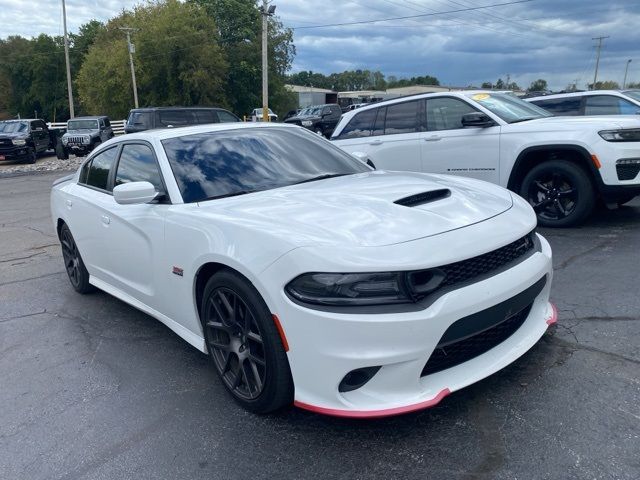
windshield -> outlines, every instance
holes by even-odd
[[[524,101],[512,94],[508,93],[488,93],[483,93],[467,94],[467,97],[481,105],[508,123],[513,123],[540,118],[553,116],[552,114],[541,108],[533,104]]]
[[[623,92],[625,95],[637,101],[640,101],[640,90],[629,90],[631,91],[627,91]]]
[[[262,107],[257,109],[255,109],[256,114],[258,115],[262,115],[263,111]],[[268,109],[268,113],[270,114],[274,114],[274,113],[269,107]]]
[[[98,120],[71,120],[67,122],[67,130],[93,129],[98,129]]]
[[[7,122],[0,122],[0,132],[7,133],[13,133],[28,132],[28,122],[9,121]]]
[[[189,135],[163,140],[162,143],[185,203],[197,202],[222,197],[282,187],[314,179],[321,176],[347,175],[370,171],[369,167],[325,140],[306,130],[285,128],[249,128]]]

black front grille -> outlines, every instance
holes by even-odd
[[[423,369],[421,376],[432,374],[455,366],[470,360],[488,351],[503,342],[516,332],[524,323],[530,312],[533,302],[543,289],[546,283],[546,276],[539,279],[536,283],[517,295],[494,306],[460,319],[455,322],[446,330]]]
[[[640,159],[637,163],[629,163],[617,164],[616,167],[617,176],[619,180],[632,180],[637,176],[640,171]]]
[[[501,323],[491,328],[471,337],[442,347],[438,346],[429,359],[422,372],[421,376],[429,375],[458,365],[474,358],[490,350],[507,339],[520,328],[528,316],[531,306],[531,305],[510,317]]]
[[[458,284],[469,280],[497,269],[525,255],[534,248],[533,232],[505,246],[493,251],[469,259],[438,267],[446,276],[440,286],[443,287]]]

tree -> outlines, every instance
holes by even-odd
[[[536,91],[546,91],[548,87],[547,81],[543,79],[537,79],[531,83],[527,91],[531,92]]]
[[[490,82],[484,82],[481,84],[481,88],[484,89],[493,89],[493,84]]]
[[[140,105],[166,106],[171,105],[213,105],[228,106],[226,93],[228,67],[219,43],[218,31],[214,21],[202,8],[193,3],[183,3],[176,0],[167,0],[162,2],[145,4],[123,12],[108,22],[106,29],[98,29],[95,39],[84,58],[77,80],[79,97],[89,112],[95,114],[107,114],[114,118],[124,118],[132,106],[133,99],[126,38],[119,28],[125,26],[138,29],[131,37],[136,46],[135,63]]]
[[[640,82],[632,82],[626,84],[626,88],[633,89],[640,89]]]
[[[599,81],[595,83],[594,90],[606,90],[619,89],[620,87],[618,83],[614,81],[610,80],[607,80],[603,81]]]
[[[496,83],[494,88],[500,90],[501,90],[505,89],[505,85],[504,81],[500,78],[499,78]]]

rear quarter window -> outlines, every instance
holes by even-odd
[[[548,111],[556,116],[576,116],[581,114],[581,97],[574,97],[572,98],[562,98],[532,101],[532,103]]]

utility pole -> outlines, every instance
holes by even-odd
[[[599,63],[602,45],[602,41],[605,39],[610,38],[609,36],[602,36],[598,37],[591,38],[598,41],[596,59],[595,71],[594,75],[594,79],[592,87],[593,91],[596,87],[597,77],[598,73]]]
[[[276,7],[275,5],[268,6],[268,0],[263,0],[263,4],[259,9],[262,16],[262,107],[263,121],[267,122],[270,120],[268,106],[268,25],[268,17],[274,15]]]
[[[132,80],[132,85],[134,98],[134,102],[135,108],[139,108],[135,70],[133,60],[133,53],[135,53],[135,46],[131,42],[130,36],[131,32],[137,31],[137,29],[125,27],[119,28],[126,33],[127,37],[127,42],[129,55],[130,65]]]
[[[68,97],[70,114],[70,118],[74,119],[74,105],[72,87],[72,83],[70,66],[69,53],[69,44],[67,30],[66,13],[66,9],[65,0],[62,0],[63,18],[64,40],[64,46],[66,66],[67,83],[68,93]]]
[[[628,59],[626,63],[624,78],[622,86],[623,89],[626,88],[626,84],[628,71],[629,65],[632,61],[632,59]]]

